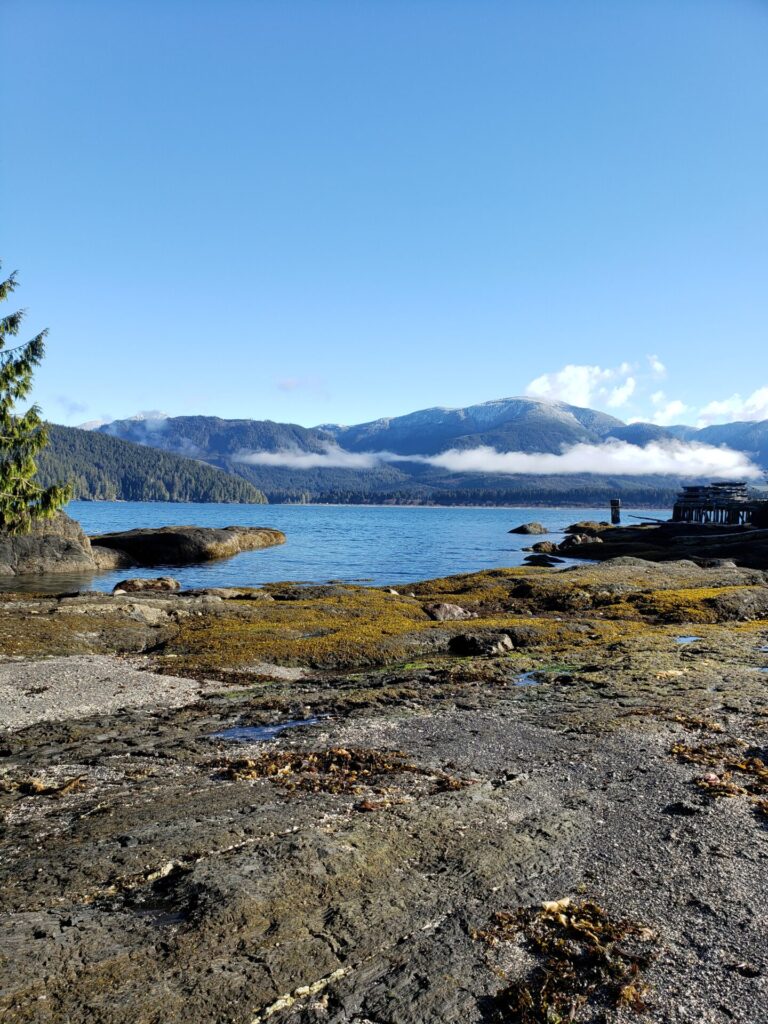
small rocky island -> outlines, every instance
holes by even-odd
[[[563,1021],[756,1022],[768,1018],[765,866],[768,855],[768,575],[762,569],[621,557],[573,567],[500,569],[389,588],[272,584],[259,588],[0,598],[0,810],[0,1017],[11,1024],[120,1024],[128,1020],[180,1024],[430,1024]]]
[[[755,525],[722,526],[711,524],[695,524],[683,522],[648,523],[615,527],[606,522],[583,521],[567,527],[562,541],[544,540],[531,545],[529,561],[540,560],[542,564],[555,564],[565,558],[573,558],[602,561],[623,557],[632,557],[655,562],[664,562],[685,559],[705,567],[722,560],[746,567],[768,569],[768,528]]]
[[[211,528],[184,526],[133,530],[88,538],[77,522],[60,511],[50,519],[37,519],[29,533],[12,536],[0,530],[0,576],[36,576],[62,574],[92,574],[99,571],[121,568],[188,565],[229,557],[239,553],[285,543],[285,536],[280,530],[264,527],[241,527]]]

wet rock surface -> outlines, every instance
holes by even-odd
[[[93,548],[99,552],[103,549],[116,553],[121,565],[153,566],[158,565],[186,565],[229,557],[239,553],[284,543],[286,537],[281,531],[265,527],[238,527],[212,528],[189,526],[175,526],[151,529],[140,529],[100,535],[91,538]]]
[[[534,522],[525,523],[509,530],[508,532],[513,534],[530,535],[541,535],[549,532],[545,526],[538,522],[534,521]]]
[[[158,577],[154,578],[132,578],[120,581],[115,585],[112,592],[115,594],[143,592],[173,592],[181,589],[181,584],[176,580],[170,577]]]
[[[636,980],[635,1008],[623,986],[593,987],[575,1021],[760,1022],[768,1017],[766,784],[759,764],[768,759],[768,618],[760,617],[766,577],[757,570],[698,567],[689,561],[496,571],[414,584],[405,595],[341,586],[308,593],[277,583],[256,595],[166,594],[0,600],[1,684],[6,705],[33,702],[0,736],[0,951],[0,1018],[10,1022],[306,1024],[410,1024],[512,1020],[509,993],[535,988],[542,961],[529,937],[545,903],[565,898],[654,945]],[[433,620],[425,607],[442,601],[476,613],[474,622]],[[451,653],[461,635],[491,643],[504,635],[504,649]],[[273,729],[267,742],[249,741],[248,727]],[[58,714],[45,719],[46,685]]]
[[[751,526],[741,527],[727,527],[669,522],[659,525],[624,526],[617,528],[606,527],[596,532],[585,528],[602,524],[576,524],[567,530],[572,534],[558,546],[558,550],[575,557],[602,561],[621,556],[631,556],[653,561],[691,559],[704,566],[718,560],[730,560],[741,566],[763,569],[768,569],[768,529]]]
[[[89,540],[78,524],[64,513],[58,513],[50,518],[35,520],[28,534],[12,536],[0,529],[0,576],[89,573],[94,571],[95,563]]]

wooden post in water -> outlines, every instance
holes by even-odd
[[[611,521],[612,525],[619,525],[621,522],[621,499],[611,499],[610,503],[611,511]]]

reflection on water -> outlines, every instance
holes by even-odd
[[[242,586],[289,580],[313,582],[363,580],[378,586],[523,563],[524,551],[536,538],[508,533],[508,529],[535,518],[555,535],[575,521],[606,518],[606,508],[480,508],[458,507],[253,505],[114,502],[72,502],[67,511],[89,535],[129,529],[172,525],[225,526],[229,525],[266,526],[282,529],[287,535],[286,545],[242,554],[225,560],[187,567],[166,566],[106,572],[95,576],[69,575],[23,580],[18,577],[0,578],[0,590],[50,593],[94,589],[109,592],[119,580],[132,576],[172,575],[185,587]],[[664,510],[646,510],[648,515],[665,516]]]
[[[319,718],[311,717],[303,720],[291,720],[283,723],[266,726],[242,726],[228,728],[212,734],[208,738],[215,740],[250,743],[259,742],[266,742],[280,735],[283,731],[301,726],[313,725],[319,723]]]
[[[49,576],[28,576],[0,577],[0,592],[10,592],[26,594],[56,595],[73,594],[94,589],[100,577],[88,574],[61,573]]]

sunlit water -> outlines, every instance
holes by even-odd
[[[288,535],[286,545],[241,554],[229,559],[194,566],[123,570],[84,577],[59,576],[26,580],[11,578],[0,582],[0,590],[111,590],[117,581],[128,576],[172,575],[185,587],[246,586],[286,580],[317,582],[339,580],[386,585],[496,567],[521,565],[526,555],[522,549],[544,539],[561,540],[561,530],[575,521],[607,518],[606,508],[502,508],[377,506],[182,504],[158,502],[72,502],[66,510],[89,535],[139,528],[181,525],[217,527],[237,525],[277,527]],[[509,534],[511,528],[535,519],[552,532],[548,537]],[[637,515],[667,518],[666,510],[641,510]]]

